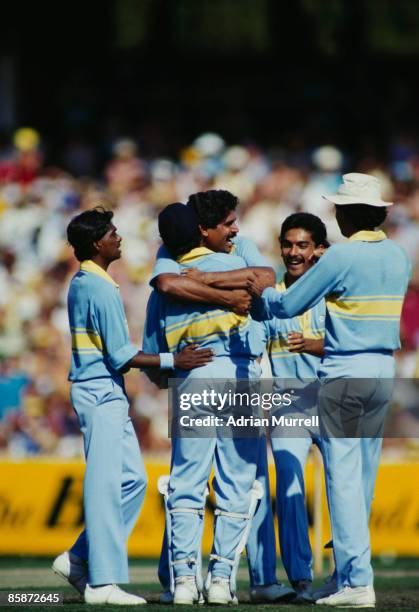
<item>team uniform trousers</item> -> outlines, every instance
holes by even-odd
[[[216,507],[223,512],[247,515],[249,511],[251,489],[256,476],[256,467],[259,449],[259,438],[247,438],[227,437],[221,428],[213,437],[201,438],[180,437],[174,440],[172,455],[172,465],[170,477],[168,506],[171,510],[184,508],[202,510],[205,504],[205,491],[213,466],[214,470],[213,488],[216,500]],[[197,559],[201,539],[200,518],[198,514],[184,513],[177,511],[172,514],[171,524],[172,528],[171,541],[175,577],[194,574],[194,563],[178,563],[183,559]],[[191,371],[185,380],[185,386],[178,389],[183,393],[190,381],[197,378],[207,380],[208,390],[212,389],[211,379],[221,378],[225,379],[246,378],[256,370],[260,373],[260,366],[244,359],[233,360],[219,357],[205,367]],[[241,539],[247,520],[242,518],[228,516],[221,514],[215,519],[213,554],[233,562],[236,550]],[[212,575],[228,578],[232,569],[232,565],[221,560],[214,560]]]
[[[129,582],[126,541],[134,526],[143,502],[146,488],[146,474],[137,438],[128,411],[129,406],[121,376],[114,377],[74,382],[71,389],[71,398],[83,434],[86,463],[84,482],[84,508],[86,528],[81,534],[71,549],[73,553],[88,562],[89,584],[94,585]]]
[[[312,554],[309,537],[307,511],[305,501],[304,470],[310,448],[314,443],[321,450],[321,442],[318,429],[300,428],[292,428],[291,432],[271,428],[271,441],[276,473],[276,508],[281,559],[290,581],[312,580]],[[293,403],[289,409],[281,408],[281,415],[293,417],[304,417],[317,414],[317,369],[320,363],[320,358],[306,353],[298,354],[290,352],[288,348],[288,334],[293,331],[302,333],[305,338],[314,339],[324,339],[325,304],[322,300],[318,305],[306,312],[302,316],[285,319],[276,318],[264,322],[264,342],[266,343],[273,376],[279,392],[284,391],[283,387],[290,384],[306,389],[299,407]],[[255,515],[247,547],[249,567],[254,584],[272,584],[275,580],[276,551],[275,547],[272,510],[268,493],[262,501]],[[266,459],[258,464],[258,479],[268,479]],[[286,288],[284,280],[276,285],[277,291],[284,292]]]
[[[373,571],[371,565],[371,551],[368,525],[376,477],[380,459],[382,439],[379,431],[374,437],[332,437],[328,431],[328,419],[321,418],[337,405],[341,411],[346,405],[351,407],[358,405],[366,420],[380,415],[382,424],[390,403],[394,372],[394,359],[390,352],[373,352],[350,355],[333,356],[324,360],[320,372],[321,383],[319,399],[320,424],[323,435],[322,441],[326,470],[326,482],[333,541],[335,562],[339,588],[347,586],[355,587],[373,584]],[[344,378],[365,379],[360,385],[351,384],[346,389],[341,385]]]

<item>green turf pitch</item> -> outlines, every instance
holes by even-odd
[[[62,592],[64,597],[64,605],[56,606],[13,606],[18,610],[60,610],[64,612],[81,612],[90,609],[109,611],[127,609],[121,606],[100,606],[92,608],[86,606],[71,587],[66,586],[64,582],[53,574],[49,568],[52,561],[46,559],[14,558],[0,558],[0,590],[18,592]],[[419,559],[404,559],[396,561],[378,561],[374,564],[376,576],[375,583],[377,598],[377,610],[419,612]],[[145,596],[149,602],[152,612],[164,612],[173,607],[158,604],[159,587],[156,576],[156,561],[131,561],[132,583],[129,588],[130,592],[138,593]],[[278,608],[278,604],[274,605],[253,605],[248,603],[247,578],[246,566],[242,564],[239,573],[239,606],[232,608],[238,612],[249,612],[261,609],[272,610]],[[296,611],[298,605],[280,605],[281,612]],[[197,606],[181,606],[182,612],[197,611]],[[206,606],[198,610],[214,609],[221,610],[221,607]],[[14,608],[1,606],[1,612]],[[315,610],[330,609],[325,607],[316,606]],[[283,571],[278,573],[284,581]]]

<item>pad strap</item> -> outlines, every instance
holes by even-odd
[[[235,560],[231,560],[220,556],[215,554],[210,554],[209,560],[212,561],[217,561],[225,563],[230,565],[233,566],[235,565]]]
[[[172,565],[184,564],[191,565],[195,565],[197,562],[195,558],[191,557],[186,557],[181,559],[175,560],[172,563]]]
[[[232,512],[224,511],[217,508],[214,511],[214,515],[217,516],[226,516],[232,518],[248,520],[252,517],[248,514],[245,514]]]
[[[205,512],[203,509],[185,508],[179,507],[175,507],[171,509],[169,509],[170,514],[183,513],[187,513],[196,514],[200,516],[204,516]]]

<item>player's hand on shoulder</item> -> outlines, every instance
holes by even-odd
[[[214,353],[212,349],[199,349],[197,344],[190,344],[183,349],[178,353],[174,355],[174,364],[176,368],[188,370],[203,366],[212,361],[213,359]]]

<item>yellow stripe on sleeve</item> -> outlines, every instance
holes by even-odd
[[[85,351],[98,351],[103,352],[103,346],[101,338],[97,333],[91,330],[83,330],[80,328],[72,328],[72,350],[87,352]]]
[[[390,296],[385,299],[378,299],[373,295],[367,300],[366,298],[356,300],[329,298],[326,300],[327,308],[330,314],[344,318],[362,319],[367,318],[372,320],[379,319],[396,319],[400,317],[402,309],[403,299],[398,296]]]

